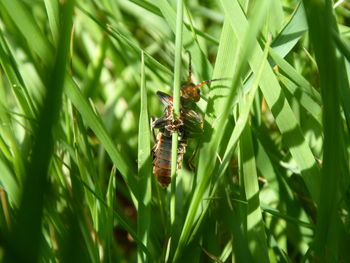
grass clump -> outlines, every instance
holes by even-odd
[[[235,1],[126,1],[49,1],[1,0],[0,5],[0,199],[0,259],[5,262],[292,262],[350,262],[349,199],[349,81],[348,2],[316,1]],[[155,94],[159,90],[174,95],[175,114],[178,114],[180,81],[187,78],[188,59],[185,51],[191,52],[195,84],[208,79],[223,79],[202,87],[197,111],[204,116],[204,133],[197,138],[189,140],[182,168],[169,188],[163,189],[152,174],[152,134],[149,121],[150,116],[161,116],[164,107]]]

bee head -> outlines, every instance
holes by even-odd
[[[199,86],[191,82],[183,82],[181,86],[180,95],[182,98],[187,99],[194,100],[192,101],[198,102],[200,99],[200,91]]]

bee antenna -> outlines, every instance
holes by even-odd
[[[188,82],[192,82],[192,67],[191,58],[191,54],[187,49],[186,52],[188,54],[189,60],[189,71],[188,80],[187,80]]]
[[[199,83],[194,87],[199,88],[204,85],[212,82],[225,80],[229,80],[229,78],[217,78],[219,79],[206,80]]]

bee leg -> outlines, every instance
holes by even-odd
[[[188,165],[191,170],[191,171],[195,171],[194,159],[196,155],[197,154],[199,149],[200,143],[198,142],[196,147],[191,156],[188,160]]]
[[[162,117],[158,118],[156,118],[152,121],[151,126],[154,129],[161,129],[167,127],[165,126],[169,124],[169,122],[170,122],[168,117],[163,115]]]
[[[166,129],[173,132],[178,131],[179,131],[182,126],[183,126],[183,122],[182,119],[179,119],[175,121],[174,120],[170,122],[165,127]]]
[[[151,116],[150,121],[150,125],[152,132],[153,138],[155,143],[157,142],[155,133],[155,129],[153,125],[154,121],[155,123],[156,118],[155,116]]]

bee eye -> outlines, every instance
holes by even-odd
[[[200,97],[200,89],[198,89],[197,92]]]

